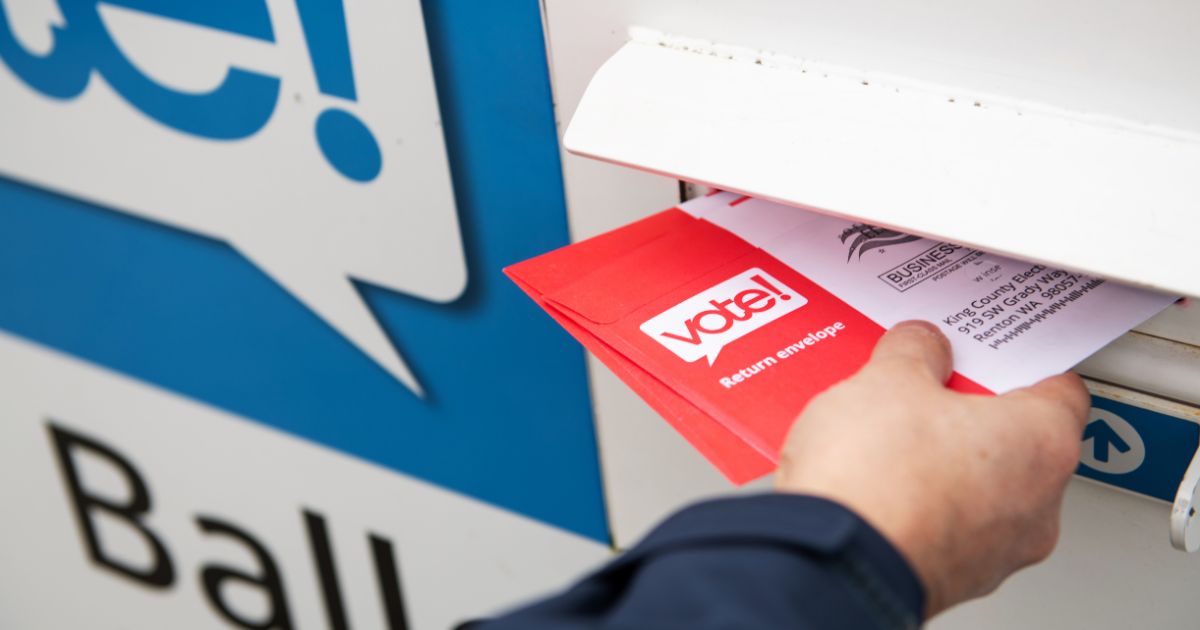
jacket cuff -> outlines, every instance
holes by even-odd
[[[924,617],[925,593],[922,585],[910,564],[883,535],[853,511],[829,499],[799,494],[772,493],[705,501],[682,510],[657,527],[639,544],[618,559],[616,565],[633,565],[647,557],[679,548],[714,545],[756,544],[778,546],[799,554],[831,561],[883,608],[899,608],[891,612],[919,623]]]

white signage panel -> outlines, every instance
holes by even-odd
[[[0,335],[0,502],[5,508],[5,529],[0,541],[0,628],[131,628],[230,627],[444,629],[564,586],[611,555],[606,546],[371,465],[7,336]]]

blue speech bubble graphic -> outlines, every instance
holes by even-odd
[[[466,283],[466,271],[428,53],[409,44],[425,37],[418,1],[364,3],[348,9],[341,0],[295,0],[268,4],[265,0],[0,0],[0,67],[0,96],[9,114],[0,131],[8,146],[0,156],[0,174],[230,243],[417,395],[423,388],[349,279],[362,279],[427,300],[446,302],[459,297]],[[422,204],[423,213],[396,213],[411,200]],[[369,108],[358,105],[362,93],[373,94]],[[43,97],[64,102],[61,107],[47,107]],[[376,134],[397,140],[382,145]],[[182,186],[192,194],[171,195]],[[317,151],[296,153],[305,144]],[[364,56],[356,65],[352,49]],[[393,24],[384,31],[373,24]]]

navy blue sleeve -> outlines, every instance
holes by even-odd
[[[879,629],[919,628],[924,606],[924,591],[908,563],[877,531],[851,511],[830,500],[800,495],[767,494],[705,502],[685,509],[666,520],[634,548],[563,593],[498,618],[469,626],[472,630],[622,628],[676,628],[694,630],[722,628]]]

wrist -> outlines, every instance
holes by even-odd
[[[812,496],[835,502],[853,513],[890,545],[906,565],[924,593],[923,619],[928,619],[948,608],[944,585],[940,577],[945,572],[941,570],[942,561],[950,552],[947,535],[938,529],[943,525],[924,512],[924,517],[911,507],[918,504],[900,495],[881,492],[868,494],[846,491],[853,486],[845,483],[820,484],[811,479],[800,479],[796,474],[788,475],[785,467],[781,467],[775,483],[777,492]]]

